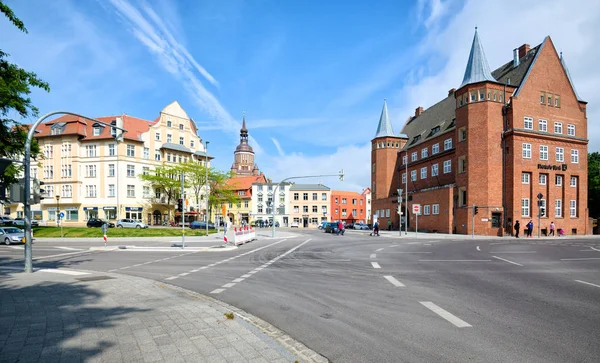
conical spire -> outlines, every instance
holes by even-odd
[[[560,60],[563,67],[570,83],[573,90],[576,96],[577,100],[582,101],[582,100],[578,94],[571,77],[570,74],[569,70],[563,57],[562,51],[560,54]]]
[[[476,26],[470,54],[461,87],[469,84],[487,81],[495,82],[496,81],[493,77],[482,46],[478,34]]]
[[[246,132],[248,131],[246,125],[245,116],[245,112],[243,112],[243,121],[242,125],[241,132]]]
[[[388,112],[386,100],[384,98],[384,103],[377,130],[375,138],[382,137],[386,137],[390,136],[395,137],[389,117]]]

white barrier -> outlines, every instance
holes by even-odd
[[[234,241],[235,245],[240,245],[246,243],[255,239],[256,238],[256,234],[254,228],[246,226],[244,226],[246,227],[234,228]]]

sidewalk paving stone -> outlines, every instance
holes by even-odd
[[[14,363],[33,362],[201,362],[219,363],[254,362],[322,362],[327,360],[307,348],[301,353],[294,348],[296,344],[303,346],[269,324],[242,311],[212,298],[159,282],[126,275],[92,273],[92,275],[108,275],[114,278],[95,281],[81,281],[70,275],[35,273],[10,272],[0,274],[0,362]],[[235,317],[232,321],[223,316],[227,312],[234,312]]]

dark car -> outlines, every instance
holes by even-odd
[[[114,228],[115,226],[115,224],[111,222],[105,221],[101,219],[93,218],[92,218],[88,220],[87,225],[88,228],[97,227],[103,227],[101,226],[105,223],[107,223],[109,228]]]
[[[194,221],[190,223],[190,229],[206,229],[206,222],[202,221]],[[214,224],[209,222],[208,224],[208,228],[211,229],[215,229],[215,225]]]
[[[324,229],[325,233],[337,233],[338,229],[337,224],[338,226],[337,222],[327,222],[325,225]]]

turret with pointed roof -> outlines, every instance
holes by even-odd
[[[395,137],[391,123],[389,118],[386,99],[384,99],[383,109],[382,110],[375,138],[384,137]]]
[[[489,65],[487,60],[480,40],[478,35],[477,28],[475,28],[475,32],[469,57],[462,83],[459,88],[469,84],[488,81],[496,82],[491,73]]]
[[[231,168],[231,172],[236,176],[260,175],[258,167],[254,162],[254,152],[248,141],[249,137],[245,118],[245,114],[243,114],[242,126],[240,130],[240,142],[234,153],[234,161]]]

